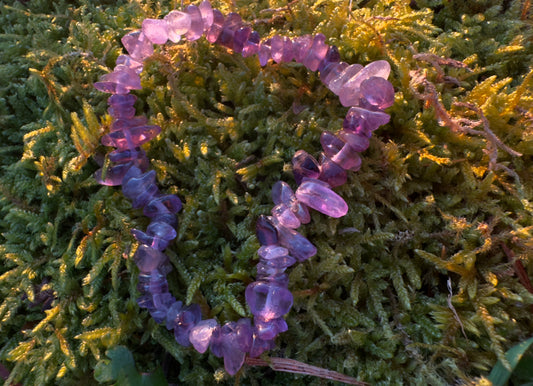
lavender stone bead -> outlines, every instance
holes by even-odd
[[[177,196],[173,195],[166,195],[155,198],[146,205],[143,210],[143,214],[148,217],[152,218],[158,216],[162,214],[170,213],[174,214],[180,211],[182,207],[181,200]]]
[[[391,83],[386,79],[379,77],[371,77],[365,80],[361,83],[360,90],[362,97],[361,105],[374,110],[382,110],[391,106],[394,102],[394,89]]]
[[[315,158],[303,150],[298,150],[294,155],[292,159],[293,171],[294,177],[297,184],[300,184],[303,178],[318,178],[320,171],[319,165]]]
[[[150,247],[146,245],[140,245],[137,250],[134,256],[134,260],[141,272],[147,273],[152,271],[156,269],[161,265],[168,259],[165,254],[162,253],[158,250]]]
[[[221,12],[217,9],[213,9],[213,18],[214,16],[213,22],[206,35],[206,39],[211,43],[215,43],[219,36],[222,30],[222,27],[224,23],[224,17]]]
[[[129,119],[125,119],[121,118],[115,120],[112,124],[110,130],[111,132],[125,130],[134,127],[143,126],[147,123],[148,119],[144,116],[138,116]]]
[[[360,168],[362,161],[360,156],[354,149],[330,132],[324,131],[322,134],[320,139],[325,155],[344,169],[356,171]]]
[[[189,333],[189,339],[194,348],[200,353],[205,353],[205,352],[209,346],[212,337],[215,330],[220,328],[220,327],[215,319],[208,319],[206,320],[202,320],[192,327]]]
[[[116,186],[121,185],[124,177],[130,168],[134,166],[133,162],[122,164],[113,166],[106,169],[100,169],[95,172],[94,177],[99,184],[107,186]]]
[[[271,266],[278,268],[286,268],[296,263],[296,259],[289,255],[289,251],[285,248],[275,245],[270,245],[268,246],[263,246],[259,248],[258,253],[261,259],[261,261]]]
[[[313,42],[313,38],[309,35],[305,35],[297,37],[293,40],[294,60],[300,63],[306,58],[308,54]]]
[[[337,135],[344,141],[353,149],[358,152],[362,152],[366,150],[369,146],[369,137],[363,134],[360,134],[345,130],[341,130]]]
[[[125,66],[118,65],[113,72],[103,75],[98,82],[94,83],[94,87],[100,91],[107,93],[118,94],[126,94],[135,89],[142,89],[139,75],[133,70]]]
[[[209,1],[205,0],[203,1],[202,1],[198,7],[200,11],[204,28],[204,31],[207,31],[211,26],[213,24],[214,16],[212,7]]]
[[[264,261],[260,261],[256,266],[257,278],[269,277],[278,275],[284,273],[286,269],[286,267],[278,267],[271,265]]]
[[[190,30],[191,26],[191,17],[188,13],[177,11],[172,11],[163,18],[167,24],[167,31],[169,40],[175,43],[179,42],[181,40],[181,36],[185,34]]]
[[[243,52],[244,46],[250,35],[252,31],[250,27],[242,27],[235,31],[233,43],[233,48],[234,52],[239,53]]]
[[[242,52],[242,56],[244,57],[248,57],[258,53],[260,38],[260,36],[258,32],[254,31],[252,31],[248,39],[244,44]]]
[[[327,64],[325,68],[320,73],[320,77],[322,82],[325,86],[329,88],[329,84],[333,81],[332,80],[337,78],[345,71],[348,66],[348,64],[344,62],[339,62],[337,63],[331,63]]]
[[[336,76],[329,79],[326,85],[334,94],[339,95],[340,90],[347,81],[363,69],[363,66],[359,64],[352,64],[347,67],[340,73]]]
[[[224,363],[226,371],[231,375],[235,375],[242,366],[245,358],[245,353],[250,350],[252,343],[252,328],[249,319],[241,319],[237,322],[233,322],[227,323],[215,332],[212,337],[211,346],[211,351],[215,356],[224,357]]]
[[[157,185],[155,183],[155,171],[151,170],[137,178],[132,178],[123,184],[123,194],[132,201],[132,206],[135,208],[141,207],[145,205],[157,195],[158,191]],[[126,175],[124,179],[126,179]]]
[[[254,335],[254,339],[253,339],[251,348],[249,353],[250,357],[255,358],[260,356],[263,352],[271,350],[275,347],[275,345],[273,340],[266,340],[262,339],[257,336],[257,332],[255,332]],[[255,328],[254,331],[258,331]]]
[[[242,19],[240,15],[236,13],[232,12],[227,15],[221,31],[216,43],[233,50],[234,44],[234,38],[235,32],[242,24]]]
[[[177,314],[173,320],[172,325],[174,331],[174,335],[177,342],[181,345],[186,347],[190,346],[189,333],[192,328],[201,320],[201,312],[200,307],[197,303],[189,306],[185,307]]]
[[[308,240],[303,236],[295,230],[279,226],[277,226],[279,240],[279,244],[288,249],[290,255],[297,259],[300,262],[304,261],[311,257],[315,255],[317,251],[315,246]]]
[[[340,55],[337,47],[335,46],[330,46],[328,49],[326,54],[324,58],[321,62],[319,66],[318,70],[319,72],[322,77],[322,73],[327,66],[333,63],[337,63],[340,62]]]
[[[275,206],[271,211],[273,219],[278,222],[283,226],[289,228],[298,228],[301,224],[298,218],[286,204],[282,203]]]
[[[328,45],[325,44],[326,36],[322,34],[318,34],[313,38],[313,42],[308,54],[302,62],[306,67],[312,71],[317,71],[320,64],[323,60],[328,50]]]
[[[305,179],[295,192],[296,198],[308,206],[322,213],[332,217],[337,218],[344,216],[348,212],[348,207],[345,201],[339,195],[332,191],[326,182],[309,179]]]
[[[146,126],[141,126],[129,128],[119,131],[110,132],[110,133],[102,137],[101,142],[104,146],[112,146],[117,148],[120,150],[134,149],[156,137],[161,131],[161,127],[154,125],[144,125]]]
[[[174,301],[169,307],[167,311],[166,320],[166,328],[169,330],[173,329],[174,322],[183,308],[183,303],[180,301]]]
[[[347,174],[345,170],[340,166],[334,162],[324,154],[322,153],[319,160],[321,173],[320,174],[319,179],[327,183],[332,187],[340,186],[346,183],[347,179]]]
[[[257,337],[264,340],[271,340],[275,338],[279,334],[288,330],[288,327],[286,322],[283,318],[279,318],[270,320],[264,320],[257,316],[254,320],[254,324]]]
[[[268,245],[277,244],[278,240],[278,234],[277,230],[272,221],[273,218],[262,215],[260,215],[256,223],[256,235],[261,245]]]
[[[245,294],[246,301],[250,308],[252,315],[260,317],[267,321],[278,318],[289,312],[293,302],[293,297],[290,291],[286,288],[274,285],[271,283],[263,281],[257,281],[249,284],[246,289]]]
[[[362,82],[372,77],[376,77],[387,78],[390,73],[390,65],[387,61],[379,60],[370,63],[352,77],[343,85],[339,91],[339,100],[343,106],[357,106],[361,95],[360,87]]]
[[[153,45],[141,31],[135,31],[125,35],[121,40],[125,48],[132,58],[138,61],[143,62],[145,58],[146,58],[152,55],[154,51]]]
[[[143,20],[142,25],[142,31],[144,34],[152,43],[161,45],[166,43],[168,39],[168,25],[166,20],[160,19],[152,19],[148,18]]]
[[[362,108],[356,107],[352,107],[348,112],[343,123],[343,130],[352,132],[369,137],[371,136],[372,132],[381,126],[389,122],[390,118],[388,114],[378,111],[372,111]]]
[[[122,65],[129,68],[137,74],[141,73],[143,69],[143,63],[144,62],[133,59],[131,56],[127,55],[119,55],[116,60],[116,65]]]
[[[258,55],[259,61],[261,66],[265,66],[268,62],[268,61],[271,57],[271,39],[266,39],[268,40],[262,41],[259,45],[258,51]]]
[[[160,270],[156,269],[148,273],[140,272],[138,281],[137,288],[141,294],[159,294],[163,293],[168,292],[168,283],[164,274],[162,274]]]
[[[281,204],[285,204],[291,210],[301,223],[306,224],[310,222],[311,218],[308,210],[306,206],[299,202],[296,198],[292,190],[288,184],[282,181],[278,181],[274,185],[272,189],[272,197],[273,201],[276,205]]]
[[[198,7],[194,5],[189,5],[186,9],[187,14],[191,17],[191,25],[185,36],[187,40],[192,41],[199,39],[202,36],[204,29],[202,18],[202,15]]]
[[[276,63],[280,63],[282,60],[284,49],[284,42],[283,37],[279,35],[276,35],[272,37],[271,46],[271,54],[272,58]]]

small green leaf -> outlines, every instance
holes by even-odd
[[[533,343],[533,337],[515,346],[508,350],[505,356],[509,362],[511,366],[511,371],[507,370],[499,360],[492,370],[488,378],[492,382],[494,386],[504,386],[509,379],[513,371],[517,366],[523,356],[527,351]]]

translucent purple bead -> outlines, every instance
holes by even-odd
[[[141,31],[135,31],[125,35],[121,40],[125,48],[133,59],[137,60],[141,62],[146,58],[152,55],[154,51],[153,45]]]
[[[203,1],[202,1],[198,7],[201,13],[204,30],[205,31],[207,31],[211,26],[213,24],[214,16],[212,7],[209,1],[205,0]]]
[[[320,174],[319,179],[327,183],[332,187],[337,187],[342,185],[346,183],[347,179],[347,174],[344,169],[322,153],[319,160],[321,173]]]
[[[331,76],[325,84],[334,94],[339,95],[340,90],[346,82],[356,74],[363,69],[363,66],[359,64],[353,64],[346,67],[343,71],[339,73],[335,76]]]
[[[242,27],[235,31],[233,43],[233,48],[234,52],[239,53],[243,52],[244,47],[252,31],[250,27]]]
[[[387,78],[390,73],[390,64],[386,61],[381,60],[372,62],[366,66],[360,71],[353,76],[343,85],[339,91],[339,100],[343,106],[357,106],[361,95],[360,87],[362,82],[372,77],[376,77]]]
[[[278,230],[279,244],[288,249],[290,255],[297,259],[300,263],[315,255],[317,251],[315,246],[308,240],[298,232],[292,229],[278,226],[277,228]]]
[[[310,179],[305,179],[298,188],[295,193],[298,200],[310,207],[318,211],[331,217],[338,218],[344,216],[348,210],[348,206],[344,200],[330,188],[328,184],[322,181]]]
[[[263,352],[271,350],[275,347],[274,341],[272,340],[266,340],[262,339],[258,336],[257,331],[256,329],[253,330],[255,331],[254,336],[251,348],[249,353],[250,357],[255,358],[260,356]]]
[[[254,320],[254,324],[257,337],[263,340],[271,340],[275,338],[279,334],[288,330],[287,322],[281,317],[276,319],[268,320],[264,320],[257,316]]]
[[[299,219],[287,205],[283,203],[277,205],[273,208],[271,212],[273,218],[283,226],[290,228],[298,228],[301,224]]]
[[[293,297],[291,293],[287,288],[281,287],[265,281],[256,281],[248,285],[245,292],[245,297],[252,314],[260,317],[267,321],[278,318],[289,312],[293,302]]]
[[[160,19],[152,19],[148,18],[143,20],[142,25],[142,31],[144,34],[152,43],[161,45],[166,43],[168,39],[168,31],[167,29],[168,25],[166,20]]]
[[[181,210],[182,206],[181,200],[177,196],[173,195],[163,195],[152,200],[144,207],[143,212],[144,215],[151,218],[164,214],[169,213],[175,214]]]
[[[140,126],[129,128],[123,130],[111,132],[108,134],[102,137],[101,143],[105,146],[112,146],[118,148],[119,150],[134,149],[156,137],[161,131],[161,127],[154,125],[146,125],[144,126]]]
[[[362,152],[366,150],[369,146],[369,137],[363,134],[360,134],[345,130],[341,130],[337,135],[353,149],[357,152]]]
[[[189,5],[186,9],[187,14],[191,17],[191,23],[190,27],[185,36],[187,40],[192,41],[199,39],[202,35],[204,30],[202,15],[198,7],[194,5]]]
[[[268,245],[277,244],[278,240],[278,233],[276,228],[273,223],[271,218],[267,217],[268,216],[261,215],[258,219],[256,223],[256,235],[261,245]]]
[[[158,193],[158,189],[155,183],[155,170],[149,171],[136,178],[131,178],[126,182],[123,183],[123,194],[132,201],[132,206],[135,208],[141,207],[145,205],[155,197]],[[128,175],[126,173],[125,180]]]
[[[215,330],[220,328],[220,327],[215,319],[207,319],[199,322],[193,327],[191,329],[189,333],[189,339],[194,348],[200,353],[205,353],[205,352],[209,346],[212,336]]]
[[[325,36],[322,34],[317,34],[314,38],[310,49],[307,55],[302,62],[306,67],[312,71],[317,71],[320,64],[326,56],[328,49],[328,45],[325,44]]]
[[[175,43],[179,42],[181,40],[181,36],[185,34],[190,30],[191,26],[191,17],[188,13],[177,11],[172,11],[163,18],[167,23],[167,31],[169,40]]]
[[[362,108],[356,107],[352,107],[348,112],[343,123],[343,130],[352,132],[369,137],[371,136],[372,132],[381,126],[389,122],[390,116],[384,112],[376,111],[372,111]]]
[[[181,345],[186,347],[190,346],[189,333],[192,328],[201,320],[201,312],[199,304],[192,304],[192,305],[185,307],[179,312],[177,314],[172,321],[172,327],[174,330],[174,335],[177,342]],[[167,316],[168,319],[168,313]]]
[[[275,245],[270,245],[268,246],[263,246],[257,251],[260,257],[264,263],[276,268],[286,268],[296,263],[296,259],[289,255],[289,251],[285,248]]]
[[[357,151],[330,132],[326,131],[321,134],[321,142],[325,155],[344,169],[356,171],[360,168],[362,161],[360,156]]]
[[[137,250],[134,256],[134,260],[139,268],[141,272],[147,273],[152,271],[156,269],[166,261],[167,259],[166,255],[162,253],[158,250],[150,247],[146,245],[140,245]]]
[[[293,44],[294,60],[300,63],[302,63],[307,56],[311,47],[313,42],[313,38],[309,35],[302,35],[293,39]]]
[[[320,171],[319,165],[315,158],[303,150],[298,150],[294,155],[292,159],[293,171],[294,177],[297,184],[300,184],[303,178],[318,178]]]
[[[394,102],[394,89],[391,83],[386,79],[379,77],[371,77],[362,82],[360,87],[361,99],[360,104],[362,107],[366,107],[373,110],[382,110],[391,106]]]
[[[248,38],[248,39],[244,44],[242,52],[242,56],[244,57],[248,57],[258,53],[259,48],[260,36],[258,32],[254,31],[253,30]]]
[[[216,41],[216,43],[221,45],[230,49],[234,49],[234,39],[235,31],[241,27],[242,23],[242,19],[240,15],[236,13],[232,12],[227,15],[221,31]]]
[[[268,61],[271,57],[271,39],[266,39],[268,40],[262,41],[259,45],[258,51],[258,55],[259,61],[261,66],[265,66],[268,62]]]
[[[211,43],[215,43],[215,42],[218,38],[222,30],[222,27],[224,23],[224,17],[221,12],[217,9],[213,9],[213,18],[214,16],[213,22],[206,35],[206,39]]]

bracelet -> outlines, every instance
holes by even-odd
[[[109,113],[113,119],[109,133],[103,136],[101,144],[117,148],[107,155],[111,165],[96,171],[95,178],[102,185],[121,185],[124,196],[131,200],[133,208],[141,208],[151,222],[145,231],[134,228],[131,232],[139,244],[133,258],[140,271],[137,287],[141,294],[137,301],[141,308],[146,308],[157,323],[165,323],[168,330],[173,329],[176,341],[183,346],[192,346],[202,354],[209,348],[215,356],[224,358],[225,369],[231,375],[237,374],[247,355],[253,358],[274,347],[274,337],[288,329],[284,317],[292,307],[293,297],[288,288],[287,268],[316,254],[316,247],[295,229],[311,221],[308,207],[335,218],[344,216],[348,210],[347,203],[331,189],[347,182],[347,170],[358,171],[362,162],[359,153],[367,149],[372,132],[389,121],[390,116],[383,111],[394,103],[394,90],[387,78],[391,69],[387,61],[379,60],[364,66],[342,62],[337,47],[327,45],[323,34],[309,35],[293,38],[278,35],[262,40],[258,33],[245,25],[237,12],[224,15],[204,0],[199,6],[189,5],[184,12],[172,11],[162,19],[144,19],[141,30],[129,33],[121,39],[128,54],[118,56],[113,72],[104,75],[93,86],[100,91],[112,94],[108,99]],[[272,60],[277,63],[295,61],[302,64],[311,71],[319,71],[321,82],[338,96],[343,106],[350,107],[340,131],[335,134],[328,131],[322,132],[320,140],[323,150],[318,160],[303,150],[297,151],[292,159],[293,172],[297,187],[294,192],[286,182],[278,181],[272,188],[273,209],[270,216],[261,215],[256,222],[256,235],[260,245],[256,280],[247,286],[244,296],[254,319],[245,318],[221,325],[214,319],[202,319],[199,304],[185,305],[170,295],[166,276],[172,268],[169,259],[163,252],[177,235],[177,214],[183,206],[178,196],[161,194],[157,186],[155,170],[149,170],[149,161],[141,146],[156,137],[162,131],[159,126],[149,125],[146,116],[135,116],[134,104],[137,98],[130,91],[141,89],[140,75],[144,60],[154,53],[154,44],[177,43],[183,38],[192,42],[204,36],[209,42],[219,44],[245,57],[257,55],[262,67]]]

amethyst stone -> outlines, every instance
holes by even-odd
[[[222,27],[224,23],[224,17],[221,12],[217,9],[213,9],[213,18],[214,16],[213,22],[206,35],[206,39],[211,43],[215,43],[215,42],[218,38],[222,30]]]
[[[296,263],[296,259],[289,255],[289,251],[285,248],[275,245],[271,245],[267,246],[263,246],[257,251],[262,261],[263,262],[273,267],[280,268],[285,268],[291,266]]]
[[[152,271],[156,269],[166,261],[167,259],[166,255],[157,250],[145,245],[140,245],[136,252],[134,256],[134,260],[139,268],[141,272],[147,273]]]
[[[346,82],[356,74],[363,69],[363,66],[359,64],[352,64],[347,67],[339,74],[335,77],[331,77],[325,85],[334,93],[338,96],[341,89]]]
[[[199,39],[203,35],[204,27],[202,19],[202,15],[198,7],[194,5],[189,5],[186,10],[187,14],[189,15],[191,20],[191,24],[189,29],[185,35],[187,40],[192,41]]]
[[[332,187],[340,186],[346,183],[347,179],[347,174],[344,169],[322,153],[319,160],[321,173],[320,174],[319,179],[327,183]]]
[[[298,150],[294,155],[292,159],[293,171],[294,177],[297,184],[300,184],[303,178],[318,178],[320,171],[319,165],[315,158],[303,150]]]
[[[303,236],[295,230],[279,226],[277,226],[279,238],[279,244],[288,249],[290,255],[297,259],[300,263],[315,255],[317,251],[315,246],[308,240]]]
[[[209,1],[205,0],[198,6],[198,7],[200,11],[204,28],[204,31],[207,31],[211,26],[213,24],[214,16],[212,7]]]
[[[192,305],[185,307],[179,312],[175,316],[172,321],[172,326],[174,330],[175,340],[181,345],[187,347],[191,344],[189,338],[189,333],[192,328],[201,320],[201,312],[199,304],[192,304]],[[168,313],[167,315],[167,322],[168,320]]]
[[[289,312],[293,302],[293,297],[290,291],[286,288],[280,287],[264,281],[256,281],[248,285],[245,292],[245,297],[252,314],[260,317],[267,321],[278,318]]]
[[[295,192],[296,198],[308,206],[322,213],[332,217],[337,218],[344,216],[348,212],[348,207],[346,203],[341,197],[331,190],[328,184],[322,181],[310,179],[305,179]]]
[[[200,353],[205,353],[210,343],[213,334],[215,330],[220,328],[220,327],[215,319],[209,319],[205,320],[202,320],[192,327],[189,333],[189,339],[194,348]]]
[[[362,82],[360,88],[361,96],[362,94],[361,106],[369,108],[373,110],[382,110],[391,106],[394,102],[394,89],[391,83],[386,79],[379,77],[371,77]]]
[[[146,58],[152,55],[154,51],[152,43],[148,40],[146,36],[140,31],[135,31],[125,35],[121,40],[125,48],[133,59],[142,62]]]
[[[276,319],[268,320],[264,320],[258,316],[254,320],[255,329],[257,337],[264,340],[271,340],[275,338],[279,334],[288,330],[287,322],[281,317]]]
[[[341,130],[337,135],[344,141],[353,149],[358,152],[362,152],[366,150],[369,146],[369,137],[363,134],[363,135],[344,130]]]
[[[376,77],[387,78],[390,72],[390,64],[386,61],[380,60],[372,62],[359,71],[344,84],[339,91],[339,97],[340,101],[343,106],[357,106],[360,98],[360,87],[362,82],[372,77]]]
[[[173,195],[165,195],[156,198],[151,201],[144,207],[143,212],[144,215],[151,218],[158,216],[162,214],[170,213],[174,214],[180,211],[182,207],[181,200],[177,196]]]
[[[244,57],[248,57],[258,53],[260,38],[260,36],[258,32],[254,31],[252,31],[248,39],[244,44],[242,52],[242,56]]]
[[[161,45],[166,43],[168,39],[168,32],[167,28],[168,26],[166,21],[161,19],[152,19],[148,18],[142,21],[142,31],[144,34],[152,43]]]
[[[181,36],[187,33],[191,27],[191,16],[187,13],[182,12],[178,11],[172,11],[163,18],[167,24],[168,39],[175,43],[179,42],[181,40]]]
[[[378,111],[372,111],[362,108],[356,107],[352,107],[348,112],[343,123],[343,130],[352,132],[370,137],[373,131],[379,127],[389,122],[390,118],[388,114]]]
[[[277,244],[278,240],[278,234],[277,230],[272,221],[273,218],[262,215],[260,215],[256,223],[256,235],[261,245],[268,245]]]

